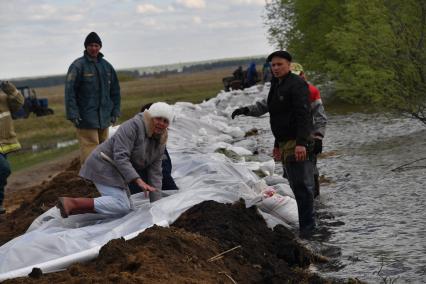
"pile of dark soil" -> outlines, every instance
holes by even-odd
[[[91,184],[78,177],[77,173],[80,166],[79,159],[74,159],[67,169],[57,175],[51,180],[30,188],[26,188],[17,193],[13,193],[22,202],[19,208],[12,212],[6,214],[0,215],[0,246],[17,236],[22,235],[28,228],[34,219],[55,205],[58,197],[63,196],[80,197],[94,197],[99,195],[95,187]]]
[[[40,270],[34,269],[30,277],[11,279],[4,283],[137,283],[359,283],[355,280],[340,281],[325,279],[308,271],[310,263],[322,260],[305,249],[293,233],[282,226],[277,226],[274,230],[270,230],[263,219],[254,207],[247,209],[243,201],[232,204],[223,204],[212,201],[207,201],[190,208],[169,228],[153,226],[132,240],[116,239],[111,241],[102,248],[97,258],[84,264],[74,264],[65,271],[43,275]],[[96,191],[91,185],[77,177],[77,169],[72,166],[48,182],[40,186],[39,193],[32,202],[23,205],[17,210],[2,218],[0,225],[0,239],[2,243],[24,232],[34,218],[55,204],[57,197],[62,195],[75,196],[94,196]]]

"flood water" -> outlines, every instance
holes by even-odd
[[[319,160],[320,175],[324,175],[331,183],[322,185],[320,197],[316,201],[317,217],[321,233],[307,244],[317,251],[331,259],[328,264],[312,268],[322,274],[340,278],[355,277],[370,283],[426,283],[426,127],[418,121],[402,118],[394,118],[382,115],[368,114],[330,115],[324,146],[324,157]],[[245,130],[255,127],[260,130],[260,135],[256,137],[260,153],[270,154],[272,150],[273,140],[269,127],[269,116],[259,118],[241,117],[231,122]],[[277,165],[276,173],[280,173],[280,166]]]

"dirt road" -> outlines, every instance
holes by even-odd
[[[71,161],[78,157],[78,151],[74,151],[50,161],[36,165],[32,167],[16,172],[12,172],[11,176],[9,177],[5,192],[5,199],[4,203],[7,212],[11,212],[20,206],[25,201],[32,201],[37,193],[37,186],[50,180],[56,175],[68,167]]]

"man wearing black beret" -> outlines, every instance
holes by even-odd
[[[307,83],[296,74],[291,73],[290,68],[292,57],[287,51],[280,50],[270,54],[267,59],[271,64],[271,69],[274,76],[267,99],[258,102],[254,104],[236,109],[231,115],[233,120],[237,115],[260,116],[269,112],[271,129],[276,140],[279,144],[283,166],[287,173],[289,182],[295,196],[298,206],[300,232],[302,236],[306,236],[310,234],[315,227],[315,223],[313,203],[314,197],[314,183],[313,164],[311,160],[312,150],[313,145],[311,136],[312,124],[312,117],[310,109],[309,96],[309,89]]]
[[[80,160],[82,164],[95,147],[108,138],[108,129],[111,124],[114,124],[117,118],[120,114],[120,107],[121,99],[119,82],[115,71],[112,65],[102,57],[105,56],[99,51],[102,47],[102,42],[97,33],[91,32],[87,36],[84,42],[85,51],[83,56],[75,60],[69,68],[67,75],[65,87],[65,95],[66,117],[69,120],[75,125],[80,146]]]

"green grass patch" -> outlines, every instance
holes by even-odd
[[[58,157],[72,152],[78,149],[78,144],[62,148],[46,150],[38,152],[17,152],[9,155],[8,160],[10,164],[13,171],[19,171],[37,164],[48,161],[52,160]]]
[[[151,102],[165,101],[172,104],[178,101],[197,103],[217,95],[223,87],[222,78],[231,75],[234,68],[224,68],[224,69],[196,72],[189,74],[174,74],[162,76],[136,79],[124,76],[120,77],[121,97],[121,116],[117,123],[122,123],[139,112],[142,105]],[[67,121],[65,117],[64,92],[64,85],[36,89],[37,97],[49,99],[49,107],[54,110],[54,114],[42,117],[37,117],[32,113],[28,119],[14,120],[15,131],[22,146],[27,149],[34,145],[53,145],[57,142],[75,139],[75,129],[71,122]],[[32,153],[22,151],[9,155],[13,170],[18,170],[51,160],[59,156],[77,149],[78,145],[61,149],[48,150]]]

